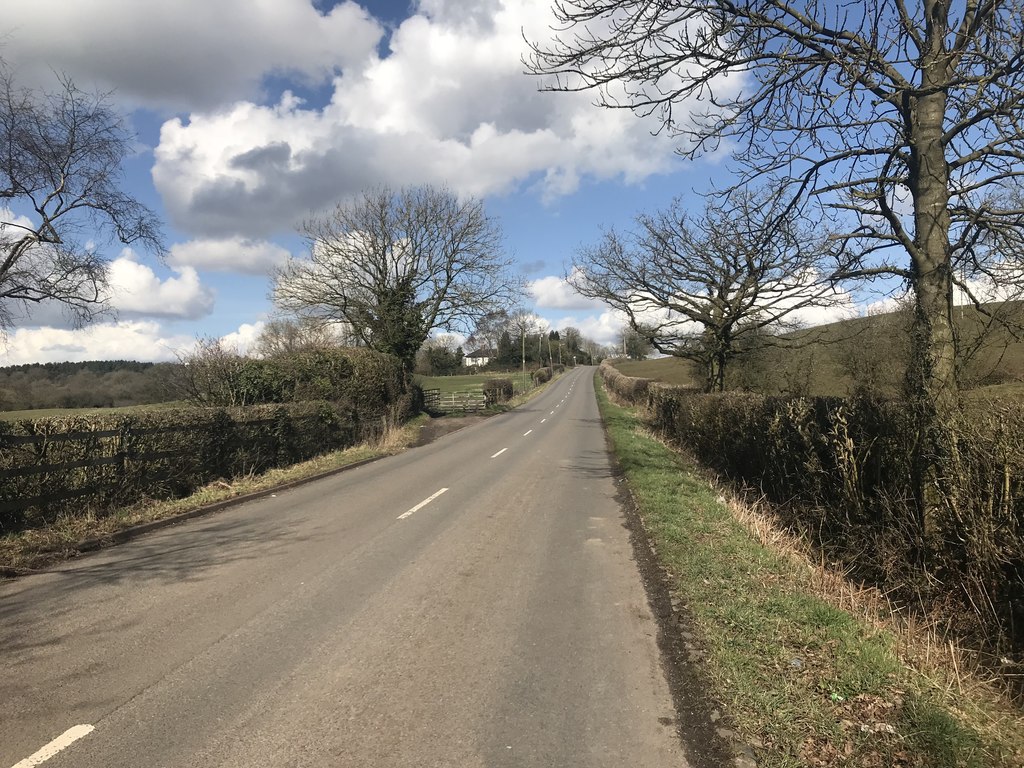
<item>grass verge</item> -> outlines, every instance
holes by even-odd
[[[1018,768],[1024,764],[1024,717],[995,687],[964,670],[960,656],[926,629],[912,627],[885,609],[884,598],[810,562],[799,543],[773,525],[769,518],[726,498],[693,463],[649,434],[636,413],[611,403],[598,378],[598,399],[608,433],[648,536],[666,574],[673,599],[688,616],[703,645],[701,656],[713,691],[741,739],[753,749],[760,768],[843,766],[859,767]]]
[[[134,505],[104,514],[78,512],[61,516],[54,524],[44,528],[21,531],[0,537],[0,575],[16,575],[37,570],[77,555],[84,541],[109,537],[135,526],[174,517],[238,497],[261,492],[299,481],[311,478],[367,460],[397,453],[415,444],[421,427],[427,417],[422,415],[397,428],[392,429],[377,441],[322,455],[295,465],[270,470],[262,474],[215,481],[203,487],[190,496],[171,500],[144,500]]]

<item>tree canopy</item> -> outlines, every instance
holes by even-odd
[[[486,214],[481,200],[459,198],[448,190],[425,186],[394,191],[386,186],[366,191],[362,195],[306,222],[303,229],[310,247],[308,257],[291,259],[275,276],[273,299],[281,308],[312,317],[345,323],[357,340],[369,347],[401,358],[411,372],[417,352],[432,330],[471,330],[476,320],[513,302],[520,292],[520,282],[511,272],[512,261],[503,252],[500,226]]]
[[[800,311],[833,303],[836,294],[823,278],[822,266],[830,250],[827,234],[798,221],[772,196],[735,192],[728,207],[712,197],[703,212],[694,216],[678,198],[668,209],[652,214],[640,214],[630,232],[607,231],[598,245],[580,249],[566,278],[579,294],[600,300],[626,315],[630,328],[659,351],[696,362],[703,372],[706,391],[723,389],[727,363],[740,353],[748,337],[782,331]]]

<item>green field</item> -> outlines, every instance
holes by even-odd
[[[753,391],[771,395],[847,396],[859,386],[887,396],[897,396],[901,390],[907,362],[910,356],[910,318],[906,314],[892,313],[848,320],[794,332],[778,339],[767,339],[763,347],[730,362],[726,374],[726,389]],[[957,308],[956,320],[961,334],[963,357],[961,376],[964,389],[983,397],[1018,397],[1024,389],[1024,308],[1014,305],[1009,308],[998,308],[1014,322],[1015,328],[999,326],[983,333],[984,317],[971,308]],[[672,384],[698,387],[702,385],[699,368],[680,358],[667,357],[653,360],[615,361],[616,368],[625,375],[652,379]]]
[[[489,372],[485,373],[450,376],[436,376],[432,377],[420,376],[415,377],[416,382],[425,389],[438,389],[443,393],[481,389],[486,380],[497,378],[509,379],[513,381],[516,393],[528,390],[532,385],[529,371],[524,375],[518,372],[510,373]]]
[[[159,410],[178,407],[187,407],[187,404],[181,401],[171,401],[163,403],[105,408],[55,408],[9,411],[0,411],[0,420],[9,421],[42,419],[56,417],[83,416],[119,414],[144,411]]]

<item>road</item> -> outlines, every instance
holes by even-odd
[[[607,454],[593,390],[592,367],[573,370],[524,406],[399,455],[144,536],[40,574],[0,584],[0,768],[35,766],[80,768],[214,766],[558,766],[688,766],[675,726],[676,715],[656,642],[657,630],[632,553]]]

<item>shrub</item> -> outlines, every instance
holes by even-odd
[[[397,358],[364,348],[321,348],[277,355],[263,359],[246,358],[227,351],[217,342],[207,342],[183,367],[184,380],[181,385],[184,396],[196,405],[225,407],[324,400],[346,404],[362,414],[384,414],[408,392],[401,364]]]
[[[508,401],[513,397],[514,391],[514,386],[511,379],[503,378],[486,379],[482,386],[486,401],[488,406]]]
[[[913,496],[915,437],[912,410],[900,401],[863,398],[786,398],[734,393],[704,395],[678,387],[650,386],[646,406],[651,425],[666,438],[688,448],[700,461],[745,486],[752,487],[775,503],[786,524],[804,534],[831,558],[845,564],[854,574],[909,602],[922,597],[934,604],[962,606],[963,629],[989,634],[1019,648],[1024,647],[1024,404],[1017,402],[986,403],[986,409],[966,413],[948,429],[954,458],[942,477],[941,550],[925,552],[922,520]]]
[[[532,372],[532,377],[535,384],[538,385],[551,380],[552,376],[552,369],[549,367],[543,367],[537,369]]]
[[[608,361],[603,361],[599,367],[599,371],[606,386],[619,399],[630,404],[639,404],[644,400],[651,380],[643,378],[629,377],[622,374]]]

